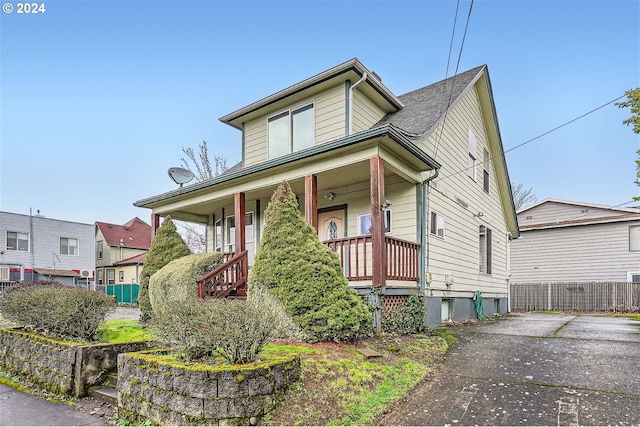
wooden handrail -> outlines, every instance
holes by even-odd
[[[369,235],[337,239],[323,242],[334,252],[338,254],[345,275],[349,281],[364,280],[372,280],[373,264],[371,253],[372,249],[371,243],[373,238]],[[385,236],[386,264],[385,274],[387,279],[405,281],[419,281],[419,264],[420,244],[393,237]]]
[[[245,250],[227,261],[209,273],[198,280],[198,294],[199,298],[203,299],[207,297],[222,298],[228,295],[235,290],[239,291],[242,290],[246,291],[246,287],[248,274],[248,251]]]

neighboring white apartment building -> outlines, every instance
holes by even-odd
[[[47,218],[41,215],[28,215],[5,212],[0,212],[0,282],[50,279],[71,285],[88,286],[93,282],[95,266],[94,249],[95,225]]]
[[[548,199],[517,212],[521,232],[520,238],[511,242],[511,283],[552,282],[640,282],[640,208],[620,208],[554,199]]]

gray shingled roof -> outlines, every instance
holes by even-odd
[[[429,130],[444,113],[447,109],[486,66],[482,65],[428,86],[407,93],[398,97],[405,106],[399,111],[388,114],[376,124],[372,128],[390,124],[413,136],[421,136]]]

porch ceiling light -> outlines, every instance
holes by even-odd
[[[335,193],[331,192],[330,192],[324,196],[324,198],[330,200],[334,200],[335,196]]]
[[[381,205],[381,208],[383,211],[388,209],[392,204],[391,200],[385,199],[385,203]]]

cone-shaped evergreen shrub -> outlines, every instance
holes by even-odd
[[[145,321],[150,319],[153,314],[153,311],[150,303],[148,290],[150,277],[171,261],[190,254],[190,250],[178,232],[170,216],[167,216],[153,238],[150,249],[146,257],[144,265],[142,270],[140,282],[140,289],[138,299],[141,312],[141,320]]]
[[[347,287],[348,282],[343,274],[338,256],[319,240],[315,230],[305,222],[300,213],[295,196],[287,182],[283,182],[277,189],[272,197],[265,214],[265,227],[251,273],[251,279],[267,287],[283,304],[287,312],[301,327],[310,341],[341,341],[355,339],[364,331],[371,318],[370,312],[355,291]]]

